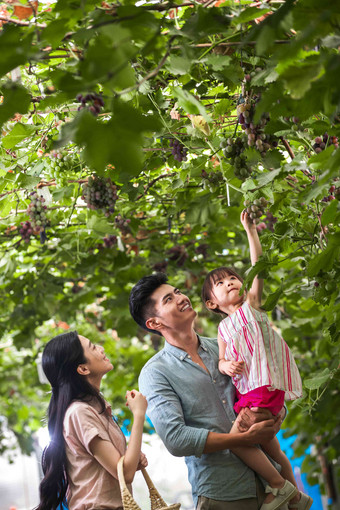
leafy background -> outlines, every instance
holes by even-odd
[[[294,447],[298,456],[311,444],[316,445],[302,465],[312,483],[321,481],[325,493],[335,501],[339,483],[339,278],[340,274],[339,181],[340,150],[329,142],[323,150],[315,151],[315,138],[326,134],[339,137],[340,18],[336,3],[307,0],[171,2],[155,3],[124,1],[117,4],[87,0],[60,0],[52,4],[9,1],[0,4],[0,112],[1,134],[0,194],[0,313],[1,411],[25,452],[32,450],[32,433],[40,427],[49,397],[48,386],[39,383],[36,363],[45,341],[70,327],[103,344],[116,369],[106,377],[104,392],[122,414],[124,390],[137,384],[137,375],[147,359],[161,346],[159,340],[138,329],[128,314],[128,292],[139,278],[155,270],[166,271],[172,283],[187,293],[199,314],[196,330],[215,337],[218,318],[211,316],[200,304],[200,288],[206,272],[219,265],[232,265],[245,276],[247,285],[258,272],[265,278],[265,307],[295,354],[304,382],[304,397],[288,406],[287,434],[298,434]],[[243,135],[237,108],[248,94],[256,99],[253,123],[260,122],[264,113],[270,113],[263,130],[274,143],[261,153],[256,146],[247,147],[243,154],[251,171],[242,181],[235,174],[235,163],[221,147],[229,137],[234,142]],[[265,197],[268,203],[258,227],[265,255],[250,272],[247,239],[238,220],[245,202]],[[102,209],[89,209],[82,198],[84,185],[90,176],[108,178],[118,187],[114,213],[106,215]],[[44,229],[36,229],[26,243],[19,231],[29,218],[28,209],[34,190],[45,199],[47,221]],[[175,160],[169,140],[177,139],[187,151],[186,160]],[[9,453],[4,430],[0,431],[0,451]]]

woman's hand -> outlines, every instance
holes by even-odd
[[[147,458],[144,453],[141,452],[140,457],[139,464],[138,462],[137,470],[140,470],[147,467],[148,466],[148,462]]]
[[[138,391],[134,389],[126,392],[126,397],[125,397],[127,401],[126,404],[130,409],[134,416],[136,416],[136,414],[144,416],[147,408],[147,401],[145,397]]]

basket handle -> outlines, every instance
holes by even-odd
[[[145,468],[142,468],[141,470],[145,481],[148,487],[151,504],[151,510],[156,510],[157,508],[166,507],[168,506],[164,501],[158,492],[154,485]],[[125,480],[123,467],[124,459],[124,455],[118,460],[117,468],[118,478],[122,494],[122,496],[128,492],[132,499],[131,494],[127,487]]]

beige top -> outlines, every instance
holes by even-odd
[[[113,420],[110,406],[107,402],[105,412],[100,415],[100,404],[95,400],[90,403],[78,401],[71,403],[65,414],[63,436],[64,434],[67,460],[67,469],[69,480],[69,487],[67,495],[67,502],[70,510],[97,510],[106,509],[115,510],[123,508],[118,480],[106,471],[93,456],[88,448],[92,439],[97,436],[106,441],[111,442],[121,455],[125,454],[126,446],[125,437],[117,424]]]

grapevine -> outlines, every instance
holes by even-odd
[[[66,152],[61,153],[57,152],[50,153],[50,174],[51,178],[55,180],[56,184],[61,187],[65,187],[68,183],[66,172],[70,172],[73,167],[72,162],[72,157]]]
[[[130,219],[126,219],[121,216],[121,214],[118,214],[115,218],[115,224],[118,229],[125,235],[130,232],[130,229],[129,224],[131,221]]]
[[[117,236],[113,235],[110,235],[103,238],[105,248],[111,248],[111,247],[116,245],[117,243]]]
[[[216,186],[220,186],[220,183],[225,181],[224,180],[223,175],[221,171],[213,172],[215,171],[209,172],[207,172],[207,171],[203,169],[201,173],[201,175],[203,186],[204,189],[208,189],[212,192],[214,192]]]
[[[108,216],[114,212],[117,199],[117,189],[116,185],[112,183],[111,179],[107,178],[103,178],[96,176],[90,176],[87,183],[83,184],[82,191],[82,198],[86,203],[88,208],[95,210],[103,210],[106,216]]]
[[[94,93],[90,93],[83,96],[82,94],[78,94],[76,98],[78,102],[82,104],[78,107],[78,111],[83,110],[81,109],[87,108],[92,114],[96,116],[100,113],[101,109],[104,105],[104,101],[103,101],[102,97]]]
[[[32,226],[30,221],[25,221],[27,222],[21,222],[21,229],[20,227],[19,232],[20,234],[22,239],[25,243],[29,243],[30,239],[32,234],[34,234]]]
[[[245,144],[246,140],[244,136],[241,137],[224,139],[220,143],[221,148],[223,149],[223,153],[226,158],[230,158],[231,163],[234,167],[235,176],[242,180],[248,178],[252,171],[252,168],[248,165],[246,157],[242,154],[246,148]]]
[[[264,133],[264,128],[270,117],[268,113],[263,114],[258,124],[254,124],[253,120],[255,112],[255,105],[258,100],[258,97],[254,96],[251,100],[249,96],[246,96],[245,100],[237,106],[238,121],[247,136],[247,142],[250,147],[254,147],[264,156],[269,149],[278,145],[277,139],[274,136]]]
[[[30,197],[31,201],[28,207],[27,211],[30,217],[32,228],[41,234],[45,231],[45,227],[47,226],[48,222],[46,215],[46,210],[48,206],[44,205],[45,200],[43,196],[39,196],[37,192],[31,192]]]
[[[246,207],[246,211],[249,215],[249,217],[257,223],[258,223],[260,219],[264,214],[264,210],[267,206],[267,200],[263,197],[259,198],[261,199],[255,199],[252,203],[249,199],[244,201],[244,206]]]
[[[333,145],[335,149],[338,149],[339,145],[337,136],[330,136],[326,133],[321,137],[317,137],[315,138],[313,147],[316,153],[319,153],[326,149],[328,146]]]
[[[188,160],[187,159],[187,150],[179,140],[175,139],[170,139],[170,140],[169,144],[172,149],[172,154],[175,160],[179,161],[179,162]]]

